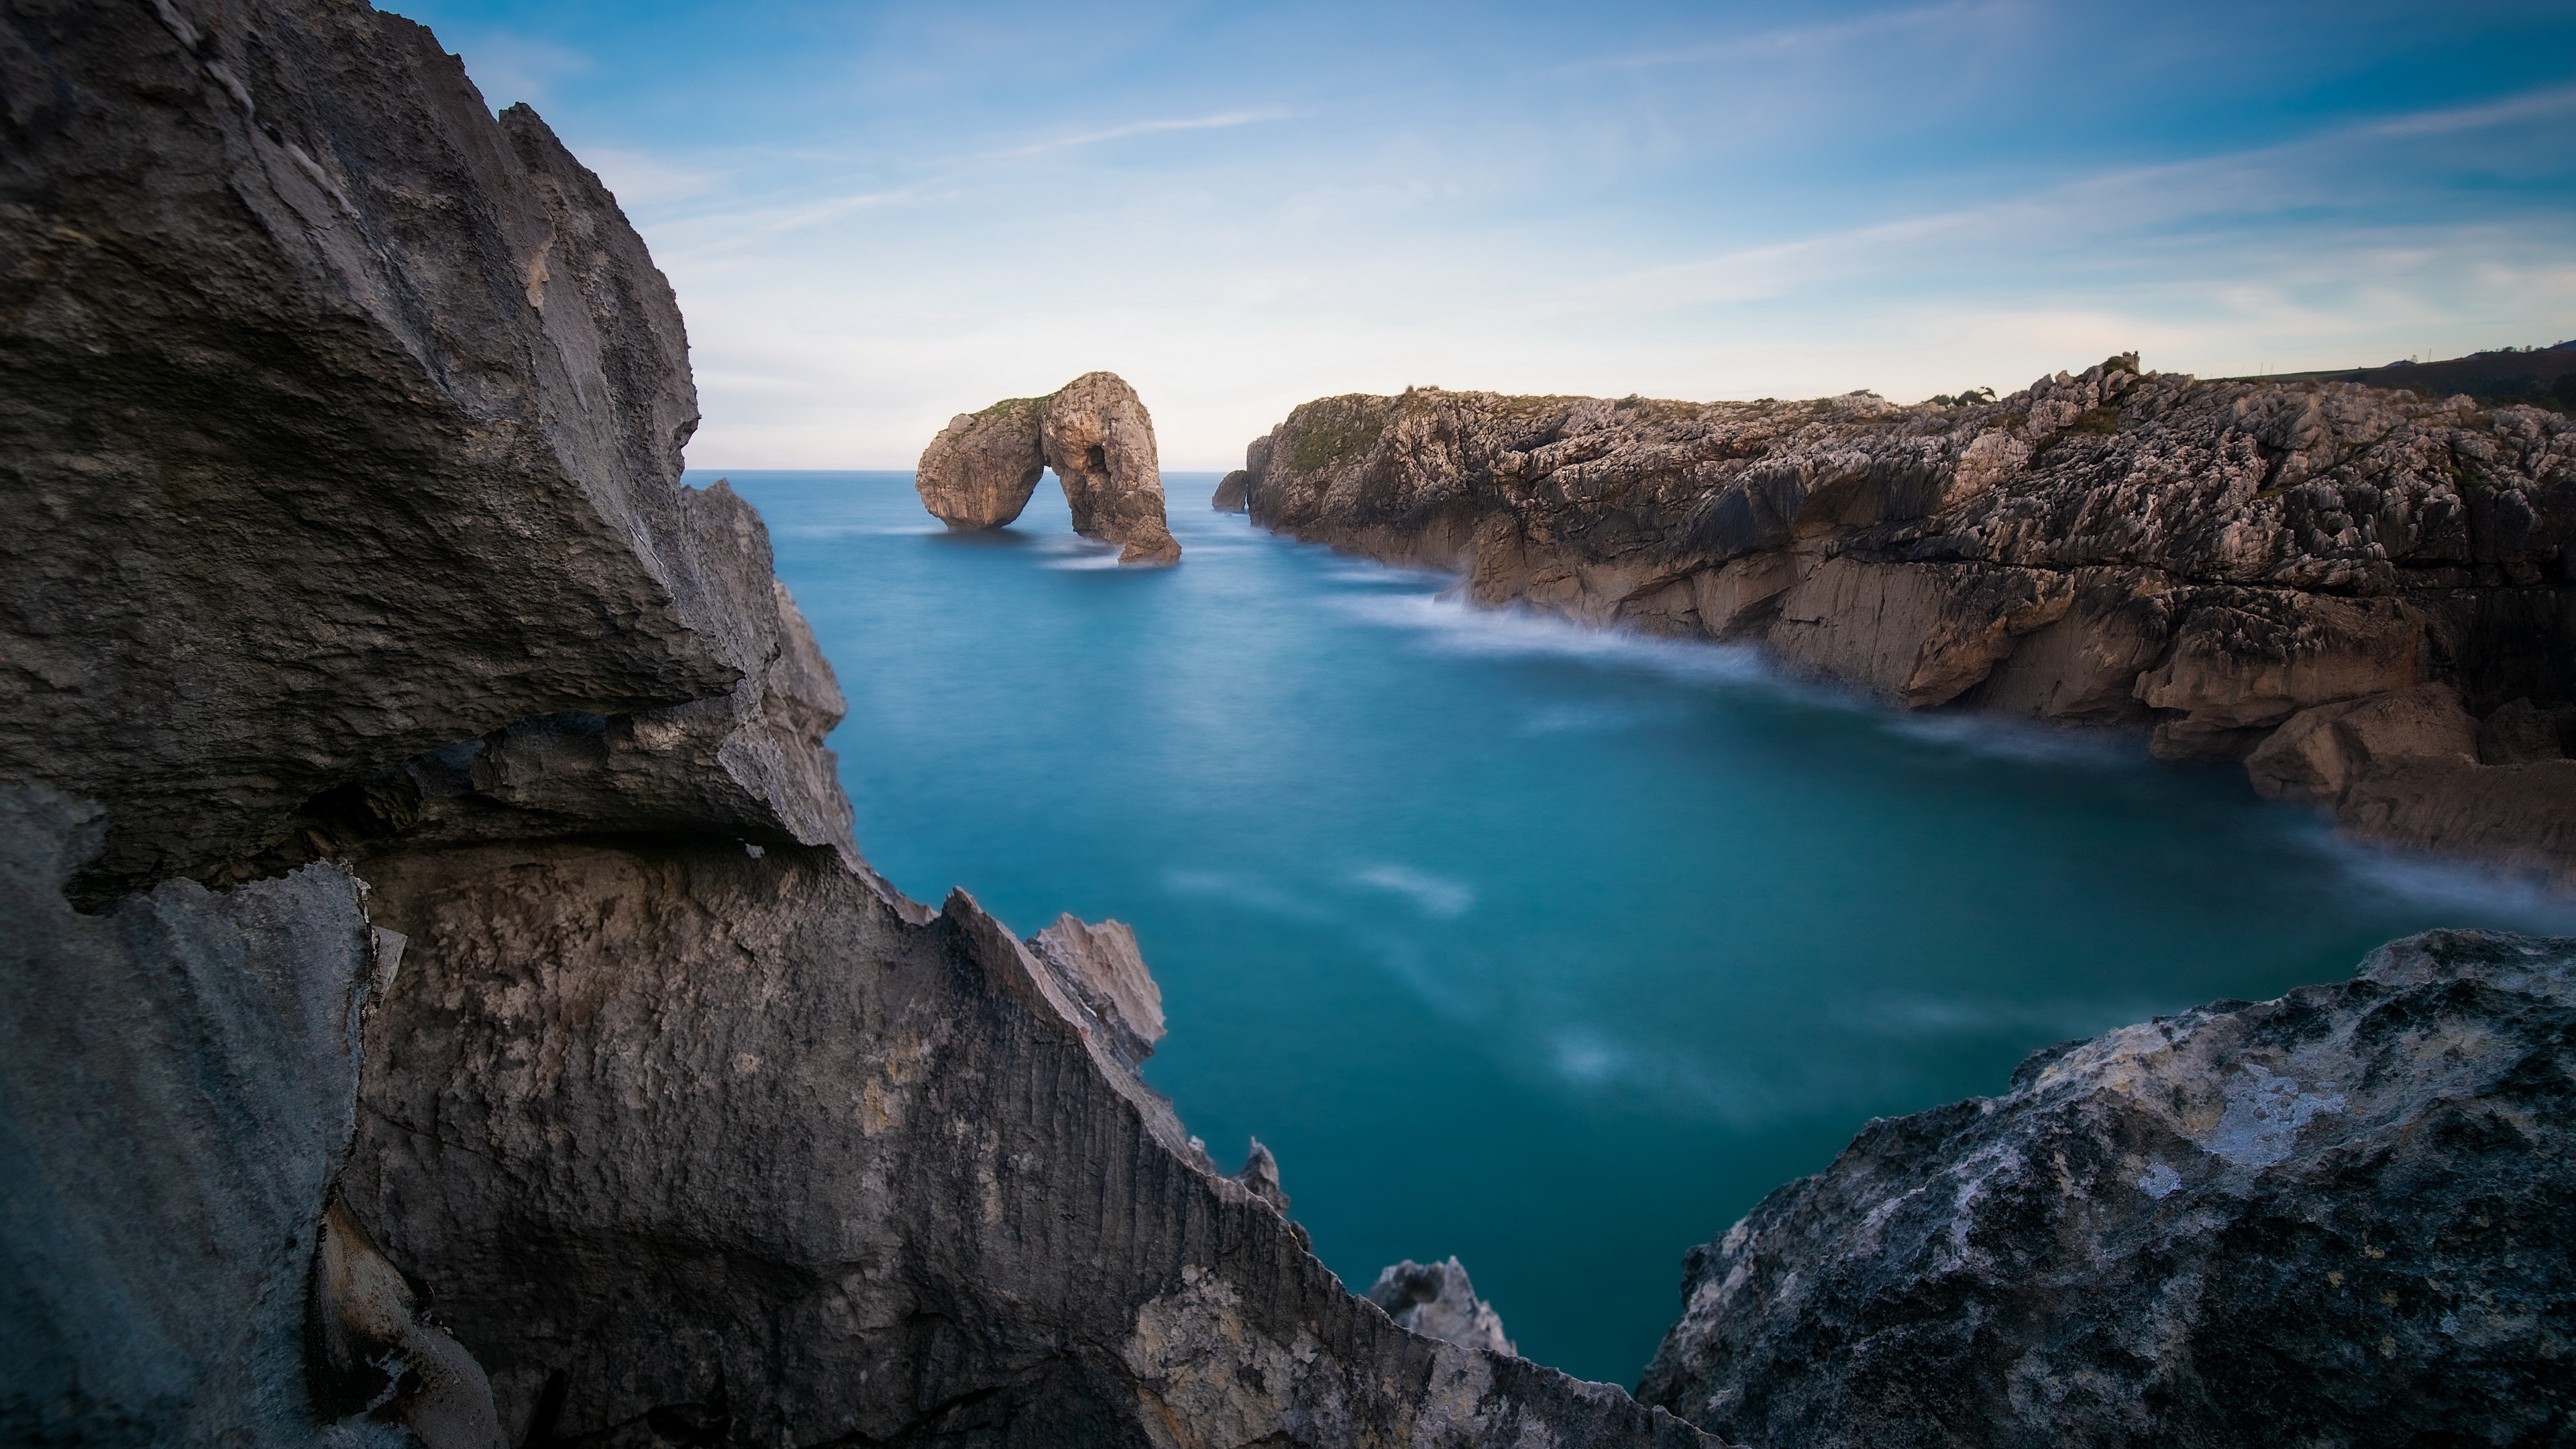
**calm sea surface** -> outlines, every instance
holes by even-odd
[[[1214,475],[1167,474],[1180,567],[1136,573],[1072,532],[1052,477],[1019,524],[997,536],[949,537],[919,508],[907,473],[736,473],[851,703],[834,740],[866,855],[905,892],[932,903],[961,883],[1024,936],[1065,912],[1132,923],[1162,988],[1171,1032],[1145,1072],[1229,1169],[1255,1134],[1277,1152],[1294,1210],[1325,1262],[1357,1288],[1395,1259],[1460,1256],[1527,1356],[1589,1378],[1633,1383],[1677,1309],[1680,1260],[1778,1185],[1824,1167],[1864,1120],[1996,1090],[2030,1049],[2200,1003],[2340,978],[2378,941],[2440,924],[2576,933],[2576,916],[2467,871],[2338,845],[2304,813],[2255,801],[2235,771],[2157,767],[2136,743],[1949,717],[1901,716],[1774,675],[1743,651],[1612,635],[1440,601],[1443,577],[1389,569],[1270,536],[1204,507]]]

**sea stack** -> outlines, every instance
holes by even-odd
[[[915,482],[926,509],[954,529],[973,532],[1006,526],[1023,511],[1043,469],[1053,468],[1062,484],[1077,533],[1122,546],[1120,563],[1162,567],[1177,562],[1181,551],[1168,529],[1152,421],[1133,388],[1112,372],[1087,373],[1046,397],[1004,400],[973,414],[958,414],[933,440],[920,459]]]

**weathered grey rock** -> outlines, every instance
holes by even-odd
[[[1250,475],[1247,470],[1237,469],[1225,474],[1211,498],[1211,506],[1215,511],[1244,512],[1248,510],[1248,494]]]
[[[616,714],[727,694],[738,675],[720,647],[734,558],[709,559],[678,486],[681,447],[698,418],[672,293],[608,194],[524,105],[494,120],[461,69],[419,25],[351,3],[13,0],[0,39],[12,143],[0,147],[0,677],[0,772],[105,803],[105,851],[75,886],[87,901],[174,875],[202,875],[283,844],[305,802],[413,755],[557,711]]]
[[[1027,942],[1036,959],[1053,971],[1087,1021],[1106,1036],[1111,1049],[1130,1069],[1141,1063],[1165,1033],[1160,990],[1143,959],[1132,928],[1114,920],[1091,925],[1067,913]]]
[[[2374,951],[2354,979],[2254,1005],[2226,1001],[2033,1055],[2004,1094],[1870,1125],[1826,1172],[1778,1190],[1686,1265],[1685,1311],[1647,1372],[1640,1395],[1734,1438],[1826,1448],[1945,1446],[2554,1443],[2576,1409],[2576,1271],[2564,1249],[2576,1215],[2569,1123],[2576,1120],[2576,941],[2437,931]]]
[[[1167,565],[1178,561],[1181,548],[1169,533],[1152,421],[1132,387],[1110,372],[1092,372],[1074,380],[1050,398],[1043,420],[1044,456],[1063,484],[1076,531],[1122,546],[1121,563]]]
[[[1244,493],[1255,523],[1380,558],[1460,571],[1476,603],[1528,605],[1594,624],[1757,642],[1792,668],[1847,681],[1909,708],[1957,705],[2071,723],[2153,725],[2155,753],[2170,759],[2242,760],[2300,711],[2445,683],[2480,717],[2518,698],[2544,710],[2576,701],[2576,596],[2565,559],[2576,534],[2576,421],[2532,407],[2479,408],[2346,384],[2252,384],[2143,373],[2130,354],[1986,404],[1904,407],[1862,394],[1814,401],[1697,404],[1410,390],[1399,397],[1348,396],[1310,401],[1247,450]],[[2505,784],[2446,765],[2417,778],[2422,810],[2337,809],[2347,827],[2420,846],[2477,837],[2476,852],[2576,883],[2562,835],[2452,829]]]
[[[360,1010],[382,960],[361,907],[362,887],[340,866],[318,865],[219,895],[173,880],[98,915],[76,914],[60,893],[73,869],[97,850],[104,812],[38,785],[0,785],[0,1131],[0,1443],[114,1445],[312,1443],[322,1423],[305,1383],[306,1282],[328,1191],[352,1138]]]
[[[1044,398],[1006,400],[975,414],[958,414],[927,447],[916,469],[916,487],[926,509],[955,529],[995,529],[1018,517],[1044,468],[1054,469],[1064,489],[1075,531],[1122,547],[1121,564],[1164,566],[1178,561],[1181,548],[1169,533],[1152,421],[1132,387],[1113,373],[1093,371]]]
[[[443,1318],[490,1374],[511,1441],[605,1435],[620,1443],[689,1442],[693,1432],[748,1443],[1156,1444],[1693,1444],[1696,1432],[1608,1387],[1403,1333],[1341,1288],[1270,1201],[1212,1170],[1057,971],[961,894],[920,926],[827,851],[675,845],[624,849],[569,842],[408,851],[372,865],[375,912],[412,933],[400,984],[370,1024],[363,1135],[345,1184],[350,1205],[388,1257],[424,1280]]]
[[[1042,417],[1051,398],[1006,399],[974,414],[958,414],[927,446],[916,467],[916,489],[926,509],[953,529],[972,531],[1003,527],[1016,519],[1024,509],[1046,467]]]
[[[1408,1331],[1463,1347],[1515,1356],[1515,1346],[1506,1335],[1501,1318],[1490,1304],[1476,1296],[1468,1274],[1454,1255],[1444,1262],[1425,1265],[1408,1259],[1385,1268],[1364,1296]]]

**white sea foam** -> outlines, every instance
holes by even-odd
[[[2056,726],[1989,715],[1950,713],[1889,715],[1886,727],[1891,734],[1981,757],[2026,762],[2126,769],[2144,768],[2150,759],[2138,736],[2113,731]]]
[[[1617,629],[1599,629],[1517,608],[1483,609],[1454,598],[1417,594],[1352,594],[1330,600],[1335,609],[1364,622],[1417,632],[1435,650],[1472,656],[1565,658],[1654,672],[1688,683],[1788,685],[1747,646],[1661,639]]]
[[[1476,898],[1474,890],[1466,885],[1398,864],[1385,864],[1365,868],[1355,873],[1351,879],[1360,884],[1406,896],[1426,915],[1443,919],[1453,919],[1463,915],[1473,907]]]
[[[1333,913],[1314,903],[1277,887],[1262,877],[1246,872],[1175,869],[1165,871],[1163,879],[1164,888],[1174,894],[1212,897],[1255,912],[1299,921],[1325,921],[1333,919]]]
[[[2576,903],[2554,893],[2535,877],[2511,875],[2494,866],[2441,859],[2398,848],[2354,840],[2336,833],[2321,821],[2302,821],[2293,833],[2367,889],[2432,906],[2454,908],[2483,919],[2518,918],[2518,929],[2553,934],[2576,934]]]

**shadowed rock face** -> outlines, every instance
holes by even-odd
[[[2343,384],[2249,385],[2145,373],[2128,355],[1984,405],[1903,407],[1864,395],[1812,401],[1701,404],[1415,391],[1311,401],[1248,449],[1243,492],[1255,522],[1383,559],[1461,570],[1480,604],[1525,604],[1598,624],[1757,642],[1790,667],[1850,682],[1907,708],[1968,707],[2057,721],[2152,726],[2154,752],[2169,759],[2241,760],[2303,712],[2447,683],[2473,716],[2576,700],[2576,602],[2565,554],[2576,527],[2576,422],[2532,407],[2482,408]],[[2576,879],[2569,788],[2551,768],[2519,782],[2480,774],[2475,763],[2383,777],[2368,796],[2317,796],[2352,829]],[[2538,791],[2557,804],[2496,815],[2486,803]]]
[[[927,447],[916,470],[916,485],[926,509],[955,529],[978,530],[1005,526],[1022,512],[1043,470],[1053,468],[1064,488],[1074,527],[1081,534],[1122,545],[1120,563],[1159,566],[1177,562],[1181,549],[1169,533],[1151,419],[1132,388],[1113,373],[1094,371],[1044,398],[1006,400],[975,414],[958,414]]]
[[[102,915],[76,914],[60,893],[73,867],[96,850],[105,824],[97,805],[15,782],[0,789],[0,1104],[0,1443],[29,1444],[291,1443],[319,1426],[305,1392],[306,1282],[330,1185],[349,1145],[358,1072],[358,1013],[380,965],[355,879],[340,865],[318,865],[219,895],[184,880],[128,896]]]
[[[2561,1439],[2576,1404],[2576,1283],[2565,1248],[2576,1190],[2567,1155],[2576,1091],[2576,941],[2438,931],[2380,948],[2351,980],[2252,1005],[2227,1001],[2034,1055],[2005,1094],[1870,1125],[1826,1172],[1781,1189],[1686,1264],[1685,1311],[1647,1373],[1640,1395],[1734,1438],[1826,1448],[1954,1445],[2541,1444]]]
[[[723,633],[730,604],[680,500],[680,449],[698,418],[673,294],[606,192],[524,105],[493,119],[455,61],[420,26],[352,4],[79,3],[13,0],[0,57],[13,82],[0,161],[0,437],[0,772],[107,804],[107,843],[74,886],[86,901],[278,847],[300,805],[394,761],[544,713],[637,711],[726,693],[737,666],[701,638]]]
[[[364,1124],[346,1192],[387,1255],[425,1280],[440,1311],[489,1372],[511,1438],[684,1442],[689,1424],[743,1443],[1156,1444],[1698,1444],[1696,1433],[1609,1387],[1405,1333],[1343,1289],[1264,1196],[1216,1173],[1077,995],[1083,981],[1016,940],[961,893],[926,924],[825,852],[541,844],[408,853],[369,865],[378,913],[413,933],[402,986],[370,1025]]]

